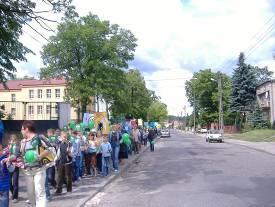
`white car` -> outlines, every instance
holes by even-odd
[[[209,143],[213,141],[216,141],[221,143],[224,142],[224,139],[221,133],[217,130],[209,130],[208,133],[207,131],[206,142],[210,142]]]
[[[207,133],[207,129],[206,128],[202,128],[200,131],[200,133]]]
[[[170,130],[168,129],[162,129],[161,132],[161,137],[170,137]]]

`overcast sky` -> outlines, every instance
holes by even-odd
[[[269,0],[156,0],[73,0],[79,15],[85,15],[89,12],[96,14],[103,20],[108,20],[114,24],[118,24],[122,27],[131,30],[138,40],[138,46],[135,55],[135,60],[129,63],[130,67],[139,69],[145,77],[148,88],[154,90],[168,106],[169,114],[178,115],[184,112],[182,107],[187,106],[187,113],[192,111],[185,96],[184,83],[191,78],[193,73],[202,69],[210,68],[214,71],[220,70],[230,75],[240,52],[245,51],[249,56],[246,62],[260,66],[268,66],[270,70],[275,71],[275,63],[272,57],[275,47],[275,2]],[[43,65],[41,60],[39,51],[46,41],[26,26],[25,29],[26,34],[21,38],[22,42],[36,53],[36,55],[28,55],[28,62],[17,64],[18,70],[18,76],[29,75],[36,75]],[[45,36],[52,35],[55,33],[42,31]]]

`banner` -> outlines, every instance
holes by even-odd
[[[86,113],[84,113],[83,119],[83,123],[87,125],[88,125],[89,121],[94,121],[94,114]]]
[[[94,116],[95,127],[97,131],[101,131],[103,135],[104,134],[109,134],[110,131],[108,119],[107,112],[96,112],[95,111]]]

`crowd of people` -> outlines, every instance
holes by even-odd
[[[35,124],[33,121],[24,121],[21,130],[24,139],[20,140],[15,134],[10,135],[8,146],[4,146],[0,142],[0,207],[9,207],[9,201],[17,202],[19,193],[19,173],[23,173],[26,180],[28,198],[27,202],[30,206],[45,207],[54,195],[58,196],[62,194],[64,184],[68,193],[72,193],[73,183],[77,183],[85,176],[98,176],[105,177],[109,175],[112,169],[116,174],[120,170],[119,167],[129,155],[140,153],[141,145],[146,145],[150,142],[150,149],[153,153],[155,140],[157,134],[154,129],[144,129],[136,125],[129,130],[125,129],[119,124],[113,125],[109,134],[103,134],[102,131],[88,128],[81,130],[75,130],[71,129],[65,130],[55,129],[48,129],[45,135],[36,133]],[[130,142],[126,142],[124,138],[130,137]],[[55,192],[50,191],[55,188]]]

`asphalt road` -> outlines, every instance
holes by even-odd
[[[131,168],[115,181],[105,188],[104,192],[100,193],[86,204],[87,207],[164,207],[271,207],[275,207],[275,156],[236,145],[224,143],[206,143],[205,139],[191,135],[181,135],[175,132],[171,138],[162,138],[156,145],[156,151],[152,153],[149,151],[145,152]]]

